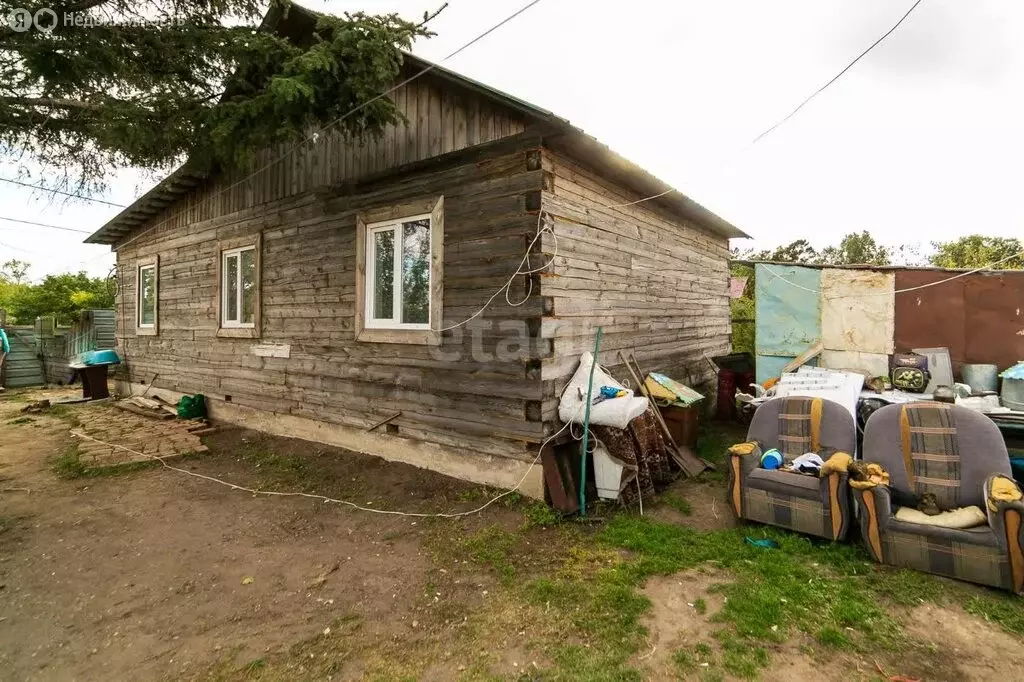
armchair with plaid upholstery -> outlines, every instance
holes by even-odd
[[[852,517],[846,473],[831,473],[820,478],[786,471],[765,469],[760,466],[760,451],[729,457],[729,503],[738,517],[832,540],[842,539],[847,533]],[[814,452],[827,460],[830,452],[854,453],[856,448],[856,425],[851,414],[838,403],[820,398],[784,397],[767,401],[757,409],[748,431],[748,441],[758,441],[764,450],[777,448],[787,462],[807,452]]]
[[[997,426],[985,416],[966,407],[940,403],[926,402],[883,407],[872,415],[865,426],[864,461],[879,464],[889,472],[889,485],[852,491],[860,512],[860,523],[866,546],[877,561],[1014,591],[1024,592],[1024,524],[1024,505],[1020,500],[1002,499],[992,493],[995,484],[1019,498],[1019,488],[1012,479],[1007,449]],[[975,505],[986,511],[988,523],[964,530],[898,521],[893,515],[899,506],[915,506],[924,493],[935,494],[940,510]]]

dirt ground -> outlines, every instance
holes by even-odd
[[[524,512],[503,504],[455,521],[372,514],[305,498],[257,496],[156,466],[124,474],[66,479],[54,475],[53,462],[68,447],[72,420],[87,420],[94,406],[69,407],[66,414],[20,415],[26,396],[0,396],[0,680],[145,680],[236,679],[239,668],[258,672],[268,657],[288,653],[290,663],[281,679],[410,679],[397,661],[430,660],[411,679],[454,680],[479,660],[496,679],[537,679],[526,672],[543,666],[527,644],[531,636],[558,636],[530,631],[538,615],[499,600],[501,575],[476,563],[445,554],[444,543],[488,529],[520,529]],[[204,438],[211,451],[175,463],[188,471],[251,487],[280,483],[382,509],[417,511],[469,510],[489,499],[478,488],[418,469],[301,441],[266,437],[231,427]],[[711,587],[724,576],[709,569],[649,580],[645,592],[653,605],[646,619],[649,647],[636,661],[647,679],[673,679],[669,656],[675,642],[700,636],[721,604]],[[1009,679],[1024,668],[1022,641],[960,611],[921,606],[918,635],[959,656],[967,673],[942,679]],[[839,657],[830,663],[812,658],[796,643],[762,677],[772,680],[849,679],[855,662]],[[662,518],[706,530],[734,523],[715,485],[698,484],[687,489],[692,515],[660,508]],[[534,572],[553,570],[552,552],[541,529],[523,534]],[[309,480],[303,462],[315,462],[319,476]],[[707,611],[697,616],[693,603],[705,599]],[[318,659],[331,655],[328,669]],[[467,638],[468,622],[477,630]]]

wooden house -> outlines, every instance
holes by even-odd
[[[554,114],[437,66],[389,95],[405,119],[378,138],[351,140],[332,132],[275,162],[288,148],[262,150],[253,164],[259,173],[211,174],[183,166],[91,235],[86,242],[112,245],[118,261],[117,347],[125,361],[116,377],[122,392],[146,390],[173,399],[181,394],[204,393],[213,417],[277,434],[324,442],[496,486],[512,486],[526,474],[542,440],[558,428],[557,401],[582,352],[592,347],[597,326],[604,327],[602,362],[614,370],[619,349],[635,350],[646,371],[658,369],[690,382],[709,378],[702,356],[729,352],[728,239],[744,233],[621,157]],[[285,20],[292,34],[310,30],[311,17],[295,5]],[[522,491],[535,497],[544,494],[538,466],[527,474]],[[421,72],[429,63],[408,54],[406,76]],[[495,296],[519,266],[531,245],[524,275]]]

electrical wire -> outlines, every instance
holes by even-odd
[[[514,303],[509,299],[510,287],[517,276],[528,276],[545,270],[554,263],[558,253],[557,235],[553,229],[544,223],[543,219],[545,212],[541,210],[538,214],[538,218],[536,235],[527,247],[526,252],[518,267],[501,288],[496,291],[476,313],[461,322],[434,331],[442,332],[451,330],[467,324],[482,314],[490,305],[498,295],[504,292],[506,303],[512,307],[518,307],[524,304],[531,297],[533,290],[532,279],[527,279],[527,292],[523,299],[518,302]],[[553,239],[553,253],[550,259],[540,268],[523,270],[523,265],[528,265],[531,251],[536,243],[545,234],[550,234]]]
[[[840,299],[851,298],[865,298],[877,296],[885,296],[916,291],[939,285],[983,271],[989,270],[994,266],[1015,258],[1024,257],[1024,250],[1019,252],[972,270],[966,271],[935,282],[892,291],[853,293],[842,295],[834,298]],[[773,277],[795,288],[815,294],[820,294],[822,290],[808,288],[791,281],[772,270],[770,265],[763,264],[765,271]],[[793,265],[800,266],[799,262]]]
[[[225,193],[244,183],[289,157],[297,150],[310,141],[316,141],[322,133],[370,105],[439,67],[443,63],[456,56],[539,3],[542,0],[533,0],[474,38],[447,55],[438,62],[434,62],[396,85],[369,99],[337,118],[321,127],[278,157],[264,165],[237,181],[206,197],[203,202],[210,202]],[[179,212],[166,218],[120,244],[119,249],[124,247],[181,215],[184,211]],[[198,206],[191,206],[188,210],[193,213],[198,210]]]
[[[120,204],[101,199],[95,198],[38,185],[27,183],[13,179],[0,177],[0,182],[5,182],[23,187],[36,189],[42,191],[71,197],[121,208],[125,208],[125,204]]]
[[[802,101],[799,105],[783,118],[762,132],[749,143],[744,149],[748,149],[786,122],[798,112],[815,97],[839,79],[858,62],[896,30],[909,16],[923,0],[917,0],[903,16],[886,32],[861,53],[835,76]],[[652,200],[680,190],[670,188],[662,192],[633,201],[619,204],[603,205],[604,208],[618,208],[631,206]]]
[[[840,78],[872,50],[882,42],[900,26],[920,4],[923,0],[916,0],[903,16],[886,32],[862,52],[836,75],[806,98],[786,116],[765,130],[752,140],[750,145],[755,144],[791,118],[813,99]]]
[[[24,224],[53,229],[79,233],[90,234],[89,230],[83,230],[32,221],[11,218],[9,217],[0,216],[0,220],[11,222]]]
[[[255,489],[233,483],[214,477],[170,465],[161,457],[141,452],[120,445],[109,443],[77,431],[70,431],[74,436],[156,461],[166,468],[176,472],[215,483],[229,488],[257,495],[276,497],[302,497],[347,506],[362,511],[385,515],[421,518],[459,518],[479,513],[501,499],[519,490],[540,459],[544,448],[572,424],[572,419],[541,443],[536,456],[515,486],[494,497],[482,505],[472,510],[460,512],[427,513],[419,512],[405,512],[367,507],[349,501],[312,493],[263,490]]]

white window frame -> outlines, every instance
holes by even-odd
[[[366,319],[364,323],[366,329],[412,330],[417,331],[430,330],[431,308],[433,303],[429,292],[434,283],[429,260],[433,245],[433,218],[431,213],[413,215],[366,225],[366,251],[365,255],[366,271],[365,301]],[[403,305],[403,290],[402,283],[403,223],[424,221],[428,223],[428,307],[428,323],[401,323],[401,316]],[[394,232],[394,258],[392,319],[375,319],[373,315],[376,276],[375,239],[376,235],[388,231]]]
[[[135,332],[137,336],[154,336],[158,334],[159,326],[159,256],[140,257],[136,263],[135,298]],[[146,270],[153,270],[153,323],[142,324],[142,273]]]
[[[254,321],[247,323],[241,321],[242,311],[242,298],[243,294],[242,279],[241,254],[247,251],[252,251],[254,260],[258,258],[257,245],[251,244],[244,246],[221,251],[221,280],[220,285],[221,307],[221,316],[220,327],[227,329],[253,329],[257,326],[255,322],[256,316],[255,307],[258,303],[258,293],[254,291]],[[236,309],[238,316],[238,320],[227,320],[228,309],[227,262],[230,257],[237,257],[238,263],[236,270]],[[259,270],[257,266],[255,276],[259,279]],[[255,281],[254,286],[259,287],[259,282]]]
[[[137,327],[140,329],[150,329],[155,328],[156,322],[156,263],[150,263],[148,264],[140,264],[137,269],[136,305],[137,315]],[[145,270],[152,270],[154,295],[153,306],[153,323],[143,323],[143,290],[142,286],[143,274]]]

